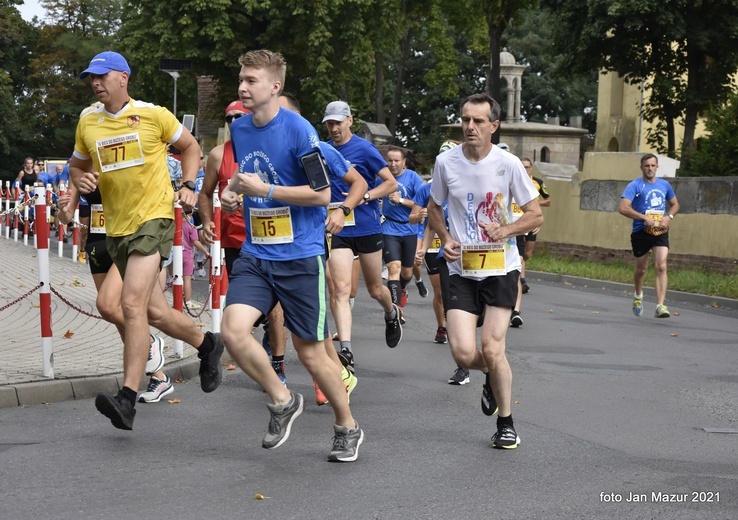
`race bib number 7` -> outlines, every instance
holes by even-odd
[[[496,243],[472,244],[462,244],[462,276],[482,276],[486,277],[504,275],[506,274],[506,256],[503,242]]]

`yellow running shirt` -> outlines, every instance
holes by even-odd
[[[105,207],[105,227],[108,236],[126,236],[132,234],[145,222],[158,218],[173,219],[173,192],[167,166],[167,143],[177,142],[184,128],[174,115],[165,108],[137,100],[131,100],[116,114],[109,114],[102,106],[82,116],[79,121],[76,132],[74,155],[80,159],[93,161],[94,171],[101,172],[98,185]]]

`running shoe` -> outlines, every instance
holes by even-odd
[[[447,331],[445,327],[438,327],[434,340],[435,344],[436,343],[444,344],[447,343]]]
[[[508,425],[504,425],[499,427],[496,433],[492,437],[492,444],[494,448],[503,449],[514,449],[518,447],[521,441],[514,428],[514,427]]]
[[[393,304],[393,309],[395,312],[395,318],[390,320],[385,319],[386,327],[385,336],[388,347],[394,348],[399,344],[402,339],[402,326],[400,320],[400,311],[397,305]]]
[[[261,343],[263,348],[267,354],[267,355],[271,357],[272,353],[270,345],[269,324],[267,320],[263,325],[264,332]]]
[[[124,430],[133,430],[132,425],[135,417],[136,411],[133,404],[128,399],[118,395],[114,395],[106,393],[99,393],[96,398],[95,403],[97,410],[111,420],[114,427]]]
[[[348,402],[350,403],[350,395],[356,386],[358,382],[358,378],[351,372],[345,368],[344,368],[342,372],[342,379],[344,384],[346,388]]]
[[[403,308],[399,308],[400,318],[400,322],[403,326],[406,322],[406,320]]]
[[[284,370],[284,360],[279,361],[271,360],[272,367],[282,383],[286,386],[286,376]]]
[[[164,397],[172,393],[173,391],[173,384],[167,375],[164,381],[152,376],[150,379],[146,392],[142,393],[139,397],[138,402],[143,403],[155,403],[160,401]]]
[[[353,373],[355,370],[354,359],[352,351],[347,348],[342,348],[338,354],[339,359],[344,367],[349,371]]]
[[[298,393],[292,393],[292,398],[287,404],[281,405],[266,403],[270,414],[270,421],[268,427],[268,431],[262,443],[263,448],[270,449],[274,449],[282,445],[289,437],[292,424],[297,417],[303,412],[303,396]]]
[[[338,332],[335,332],[332,337],[332,341],[340,341],[338,334]]]
[[[521,283],[522,294],[526,294],[528,293],[530,289],[528,283],[527,285],[526,281],[522,280]]]
[[[485,382],[483,385],[483,391],[481,401],[481,405],[483,413],[488,416],[491,416],[497,413],[498,409],[497,403],[489,381],[489,374],[486,374]]]
[[[419,294],[422,298],[426,298],[428,295],[428,291],[423,281],[418,279],[415,283],[418,290]]]
[[[661,304],[657,306],[655,310],[655,314],[654,314],[656,318],[669,318],[671,315],[668,309],[665,305]]]
[[[224,345],[220,334],[208,331],[205,335],[210,335],[213,344],[213,348],[209,354],[201,355],[199,352],[197,357],[201,359],[199,373],[201,380],[201,389],[207,393],[213,392],[220,384],[222,380],[222,366],[220,360],[224,350]]]
[[[510,325],[512,327],[517,328],[523,325],[523,320],[521,316],[519,311],[515,310],[513,310],[511,314]]]
[[[328,400],[322,391],[319,387],[317,381],[313,380],[313,384],[315,392],[315,396],[316,404],[319,406],[325,405],[329,402]]]
[[[156,336],[150,335],[151,339],[149,354],[148,360],[145,367],[145,372],[147,376],[149,376],[161,370],[165,362],[163,351],[164,347],[164,343],[162,339]]]
[[[355,428],[351,429],[343,426],[334,425],[334,430],[335,434],[333,438],[333,446],[330,454],[328,458],[329,462],[352,462],[356,460],[358,456],[358,451],[359,447],[363,441],[364,436],[363,432],[356,423]]]
[[[458,366],[457,367],[453,375],[448,379],[448,384],[455,385],[464,385],[470,382],[470,374],[469,370]]]
[[[408,301],[409,295],[407,288],[401,290],[401,294],[399,303],[399,307],[405,307]]]
[[[636,297],[634,298],[633,303],[632,310],[635,316],[641,316],[643,312],[642,297],[642,295],[640,298]],[[658,311],[658,306],[657,309]]]

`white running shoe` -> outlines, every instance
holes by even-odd
[[[164,353],[163,355],[164,344],[163,340],[157,336],[149,335],[152,339],[150,347],[149,357],[145,369],[145,373],[149,376],[159,371],[164,366],[165,360]]]
[[[164,397],[172,393],[173,391],[173,384],[168,376],[166,376],[165,380],[159,380],[158,378],[151,376],[146,392],[142,393],[139,397],[138,401],[142,403],[155,403],[160,401]]]

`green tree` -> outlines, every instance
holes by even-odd
[[[687,162],[694,143],[694,136],[698,115],[709,108],[711,103],[723,101],[731,90],[731,79],[738,65],[738,3],[733,0],[541,0],[556,18],[554,41],[564,57],[562,68],[577,71],[587,71],[595,67],[616,72],[632,83],[644,82],[653,94],[649,101],[652,119],[657,114],[664,123],[667,133],[675,118],[683,118],[685,131],[682,143],[682,160]],[[668,142],[669,155],[676,155],[676,144]]]
[[[573,116],[583,116],[583,126],[593,135],[596,130],[597,83],[598,70],[594,68],[588,72],[578,73],[563,70],[557,66],[562,59],[555,46],[551,44],[554,19],[546,9],[532,9],[520,13],[518,20],[507,27],[503,42],[508,51],[514,55],[518,63],[527,66],[522,77],[521,113],[528,122],[546,122],[549,117],[559,117],[564,125]]]
[[[688,168],[680,168],[679,176],[738,176],[738,134],[738,91],[730,95],[725,103],[713,107],[707,114],[705,125],[708,135],[700,140],[697,148],[693,151],[692,159]]]

